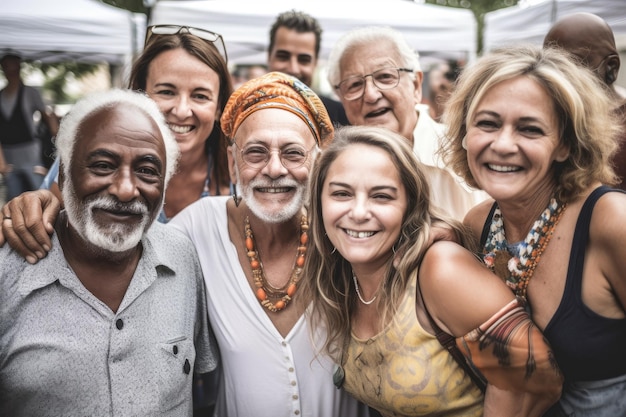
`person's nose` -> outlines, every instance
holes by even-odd
[[[288,170],[284,166],[281,160],[281,156],[280,151],[276,150],[269,150],[268,161],[264,169],[267,175],[273,178],[277,178],[283,175],[286,175]]]
[[[116,175],[109,189],[110,194],[114,195],[119,201],[124,202],[131,201],[140,196],[136,178],[130,170],[121,170]]]
[[[365,77],[364,82],[364,86],[363,97],[366,102],[374,102],[378,100],[382,95],[380,89],[374,84],[373,77],[370,75]]]
[[[297,57],[291,57],[288,62],[286,72],[290,75],[294,76],[297,78],[299,76],[300,72],[300,66],[299,66]]]
[[[490,145],[491,149],[499,153],[504,154],[515,152],[517,149],[517,142],[515,138],[514,132],[509,128],[503,128],[497,132],[493,140]]]
[[[181,120],[191,116],[192,114],[192,108],[190,103],[189,98],[181,96],[176,101],[172,109],[172,113]]]
[[[370,216],[370,210],[368,200],[365,196],[356,195],[353,201],[352,206],[350,212],[350,217],[356,222],[361,222],[368,219]]]

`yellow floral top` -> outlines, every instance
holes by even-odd
[[[407,291],[394,319],[381,333],[370,339],[365,340],[359,339],[352,335],[344,362],[345,379],[343,387],[356,398],[378,410],[386,417],[391,416],[413,417],[418,416],[482,416],[483,408],[483,395],[453,358],[441,345],[437,338],[424,330],[417,319],[416,306],[416,291],[417,273],[407,286]]]

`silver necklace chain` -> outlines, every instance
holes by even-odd
[[[353,272],[353,279],[355,286],[356,292],[359,299],[363,304],[368,305],[372,304],[372,303],[376,300],[377,296],[376,294],[371,300],[367,301],[365,301],[360,292],[360,291],[357,278],[355,274]]]

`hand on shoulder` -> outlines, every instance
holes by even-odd
[[[60,209],[60,201],[49,190],[35,190],[37,191],[24,192],[7,203],[2,208],[2,221],[0,237],[0,246],[7,242],[17,252],[32,264],[46,256],[51,247],[50,235],[54,232],[53,225]]]

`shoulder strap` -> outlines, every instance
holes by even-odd
[[[488,237],[493,217],[495,211],[497,206],[497,202],[494,202],[487,217],[483,226],[483,227],[480,239],[480,248],[484,247]]]
[[[424,306],[424,310],[435,333],[435,335],[440,343],[449,353],[484,394],[487,384],[485,380],[477,375],[470,366],[456,344],[455,338],[451,335],[445,332],[437,325],[427,309],[420,290],[420,297],[422,297],[422,303]]]

